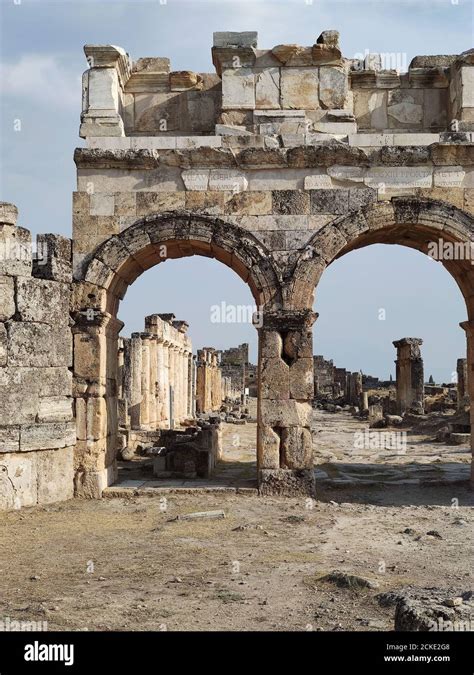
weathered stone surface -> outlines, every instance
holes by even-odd
[[[37,498],[38,504],[47,504],[70,499],[74,496],[74,447],[67,447],[62,449],[47,451],[43,451],[37,455],[37,462],[38,488]]]
[[[68,447],[74,445],[76,441],[76,432],[75,423],[71,422],[64,422],[62,423],[47,423],[26,425],[21,427],[20,436],[20,450],[24,452],[36,450],[56,449]]]
[[[70,330],[68,326],[61,327],[51,326],[47,324],[28,322],[11,322],[9,326],[9,337],[8,360],[9,366],[24,367],[32,366],[42,368],[65,366],[69,368],[72,364],[72,339]]]
[[[287,215],[310,214],[310,198],[308,192],[301,190],[276,190],[272,192],[272,200],[273,212],[277,214]]]
[[[165,211],[184,209],[185,205],[185,192],[139,192],[137,195],[136,207],[137,211],[137,216],[144,216]]]
[[[20,426],[15,426],[11,425],[9,426],[0,426],[0,464],[1,462],[1,453],[5,453],[12,452],[16,453],[19,452]]]
[[[280,108],[280,68],[267,68],[256,72],[255,79],[255,95],[256,107],[265,109]]]
[[[343,108],[346,100],[348,89],[348,79],[346,74],[343,69],[332,67],[321,67],[319,71],[319,95],[321,107],[326,109]]]
[[[347,212],[349,208],[349,191],[345,189],[323,189],[321,190],[311,190],[311,212],[314,214],[343,214]]]
[[[26,229],[9,224],[2,224],[0,221],[0,276],[7,275],[30,276],[32,267],[31,233]],[[3,217],[7,220],[13,219],[8,213]]]
[[[70,295],[68,285],[57,282],[24,277],[18,279],[16,287],[17,309],[21,321],[44,323],[55,327],[69,325],[69,311]]]
[[[265,192],[253,191],[251,192],[245,192],[234,194],[231,199],[227,202],[225,209],[226,213],[246,215],[263,215],[272,213],[272,197],[270,192]]]
[[[72,243],[70,239],[56,234],[41,234],[37,236],[37,246],[36,254],[33,259],[33,276],[40,279],[45,279],[59,282],[70,283],[72,280]]]
[[[8,337],[6,325],[4,323],[0,323],[0,367],[6,366],[8,361]]]
[[[254,71],[248,68],[227,69],[223,72],[222,81],[222,105],[223,109],[233,109],[237,108],[244,109],[254,109],[256,105],[255,92],[255,75]]]
[[[410,92],[403,90],[393,90],[388,94],[387,112],[389,120],[389,124],[392,128],[396,128],[406,126],[413,128],[420,126],[423,119],[423,110],[421,93],[416,91]]]
[[[14,315],[15,311],[14,286],[14,281],[12,277],[0,277],[0,321],[6,321]]]
[[[283,69],[281,75],[281,103],[283,108],[298,109],[317,109],[320,107],[319,100],[319,82],[317,72],[312,68],[298,68]]]
[[[10,510],[33,505],[37,503],[37,453],[8,453],[0,456],[0,510]]]

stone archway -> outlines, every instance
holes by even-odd
[[[312,489],[311,451],[308,409],[312,392],[306,384],[306,405],[301,401],[303,394],[298,392],[298,401],[289,406],[290,372],[293,367],[294,388],[301,387],[302,365],[308,370],[306,381],[312,380],[311,312],[292,312],[288,324],[288,313],[282,309],[281,279],[268,251],[253,235],[236,226],[208,216],[172,212],[146,217],[103,243],[87,258],[74,284],[72,308],[74,343],[74,366],[76,413],[78,432],[75,460],[75,488],[78,495],[99,497],[104,487],[114,482],[116,475],[117,391],[117,339],[123,324],[116,318],[119,304],[130,284],[147,269],[167,259],[198,255],[215,258],[234,270],[248,285],[264,319],[259,329],[259,402],[257,456],[259,483],[263,491],[290,492]],[[308,329],[304,333],[306,343],[301,344],[300,332],[303,325]],[[286,390],[282,392],[282,372],[287,381]],[[283,356],[283,340],[287,345],[288,358]],[[262,407],[261,398],[267,399]]]
[[[460,324],[466,333],[467,345],[468,380],[470,403],[471,433],[471,449],[474,457],[474,273],[472,251],[474,239],[474,218],[467,213],[447,203],[435,200],[406,197],[395,197],[389,202],[384,202],[369,206],[336,219],[321,228],[311,239],[296,264],[291,285],[291,296],[294,307],[311,307],[318,284],[326,268],[335,260],[349,252],[375,243],[398,244],[412,248],[429,255],[434,242],[445,242],[452,245],[461,244],[460,250],[467,250],[465,244],[470,248],[470,254],[455,260],[441,260],[442,264],[455,279],[466,302],[468,320]],[[474,482],[474,459],[472,469],[472,479]]]

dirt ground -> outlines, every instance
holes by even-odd
[[[131,488],[125,496],[93,501],[76,501],[0,514],[0,618],[21,621],[48,621],[48,630],[229,630],[252,631],[359,630],[376,631],[393,629],[394,608],[379,606],[376,594],[408,586],[445,588],[447,597],[471,589],[472,553],[472,494],[457,473],[452,481],[417,482],[414,467],[407,481],[399,477],[390,483],[380,478],[368,480],[320,480],[317,500],[269,498],[225,492],[161,493],[148,489],[140,494]],[[243,459],[242,476],[248,481],[254,458],[255,424],[242,426],[226,425],[224,437],[228,463],[235,463],[238,455]],[[346,415],[339,418],[339,431],[335,431],[336,418],[318,415],[315,420],[315,432],[326,452],[330,445],[344,446],[344,434],[353,434],[352,420]],[[345,571],[377,583],[378,587],[358,591],[340,588],[320,578],[333,570]],[[222,509],[226,518],[195,521],[175,520],[177,514]],[[446,460],[467,469],[466,448]],[[324,454],[317,469],[328,474],[328,467],[338,470],[337,457],[332,465]],[[347,465],[350,452],[339,459]],[[417,453],[424,454],[418,442]]]

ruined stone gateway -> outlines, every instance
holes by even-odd
[[[117,432],[117,344],[122,323],[116,318],[119,304],[130,284],[147,269],[167,259],[196,255],[213,257],[232,269],[247,283],[264,318],[259,326],[258,435],[258,480],[261,494],[313,494],[314,486],[310,421],[313,392],[313,304],[316,287],[328,264],[348,252],[375,243],[400,244],[430,254],[434,245],[444,252],[441,262],[455,279],[466,302],[467,372],[472,428],[474,424],[474,275],[471,256],[474,230],[474,50],[453,56],[417,56],[406,74],[380,69],[380,59],[370,54],[364,62],[342,57],[336,31],[325,31],[310,48],[287,44],[258,50],[256,33],[216,33],[212,53],[216,73],[172,72],[167,58],[142,58],[134,63],[122,48],[87,44],[85,51],[89,66],[83,77],[83,106],[80,134],[87,144],[75,151],[78,190],[74,193],[72,241],[55,235],[42,235],[33,260],[29,231],[17,226],[15,206],[4,203],[1,210],[0,313],[0,506],[5,509],[66,499],[75,494],[97,498],[116,478]]]

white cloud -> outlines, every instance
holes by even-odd
[[[28,54],[21,57],[17,62],[0,64],[0,92],[2,96],[9,95],[24,98],[39,104],[81,110],[81,78],[75,71],[70,70],[60,63],[57,56]]]

